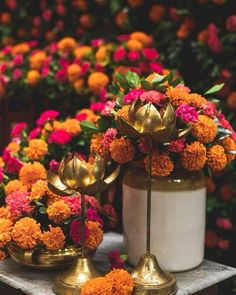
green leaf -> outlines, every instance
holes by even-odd
[[[43,207],[44,205],[44,204],[38,201],[34,200],[35,205],[38,207]]]
[[[113,84],[109,85],[109,91],[114,94],[118,94],[117,93],[119,90],[119,86],[115,83],[111,83]]]
[[[92,123],[89,121],[85,121],[87,120],[80,122],[80,124],[81,128],[84,133],[95,133],[99,131],[97,127]]]
[[[98,126],[99,132],[105,132],[109,127],[110,129],[110,120],[105,120],[104,118],[100,118],[98,121]]]
[[[120,257],[123,261],[127,261],[128,257],[129,256],[125,254],[121,254],[123,255],[120,255]]]
[[[205,92],[204,95],[206,95],[218,92],[220,90],[224,87],[224,85],[226,84],[223,83],[215,85]]]
[[[47,212],[47,208],[45,207],[39,207],[39,212],[42,214],[46,214]]]
[[[141,83],[142,88],[146,90],[151,90],[151,85],[148,81],[144,80],[142,80]]]
[[[174,74],[172,70],[167,77],[168,77],[168,83],[172,85],[172,80],[173,82]]]
[[[174,87],[180,84],[183,84],[183,80],[182,77],[178,76],[180,77],[178,77],[172,82],[172,86],[174,86]]]

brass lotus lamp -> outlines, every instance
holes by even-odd
[[[133,138],[140,138],[146,136],[149,144],[148,161],[147,197],[147,213],[146,236],[146,253],[142,255],[137,266],[132,273],[132,277],[135,283],[134,294],[139,295],[171,295],[177,293],[177,285],[175,276],[167,272],[162,271],[156,259],[155,255],[151,254],[150,244],[151,238],[151,202],[152,180],[151,172],[152,162],[152,145],[155,145],[159,143],[167,143],[183,136],[188,133],[192,126],[188,125],[182,130],[178,130],[176,127],[176,118],[174,109],[169,103],[158,109],[154,104],[142,102],[140,100],[136,100],[130,106],[128,114],[128,121],[121,117],[117,118],[118,127],[121,133]]]
[[[64,196],[66,195],[71,196],[77,195],[79,192],[81,195],[81,212],[80,216],[81,222],[81,250],[74,263],[68,271],[57,278],[54,283],[53,288],[54,293],[61,295],[79,295],[83,284],[90,279],[98,276],[98,274],[94,268],[92,262],[86,253],[85,242],[85,221],[86,217],[85,198],[85,194],[95,195],[100,192],[108,188],[109,185],[115,180],[118,175],[120,170],[120,166],[118,166],[108,175],[106,175],[106,164],[100,156],[96,155],[93,165],[79,159],[76,154],[71,153],[62,160],[58,169],[58,175],[49,171],[48,178],[48,183],[50,190],[59,195]]]

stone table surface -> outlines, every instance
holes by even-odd
[[[59,272],[49,272],[34,270],[23,267],[11,260],[8,259],[0,263],[0,282],[1,282],[21,291],[28,295],[51,295],[55,294],[51,290],[53,280]],[[236,269],[210,261],[204,260],[201,266],[193,270],[176,274],[178,286],[178,291],[177,295],[189,295],[209,287],[236,275]],[[94,264],[103,272],[109,271],[108,257],[107,253],[112,250],[117,249],[124,251],[123,239],[122,235],[115,233],[106,233],[102,244],[97,251],[94,257]]]

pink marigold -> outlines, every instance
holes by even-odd
[[[147,101],[148,102],[153,103],[157,105],[160,105],[162,101],[165,97],[165,95],[158,91],[154,90],[149,90],[151,91],[146,91],[140,95],[140,100],[143,102]]]
[[[151,62],[149,66],[152,73],[153,72],[158,73],[158,74],[162,74],[163,72],[163,65],[161,63],[157,62]]]
[[[119,46],[115,51],[113,55],[113,57],[116,62],[118,62],[124,59],[126,55],[126,53],[125,49],[121,46]]]
[[[37,138],[39,136],[41,129],[40,127],[37,127],[33,129],[29,134],[29,138],[30,140],[33,139]]]
[[[72,215],[76,215],[80,214],[81,206],[80,196],[78,195],[73,197],[68,197],[66,196],[61,198],[66,202],[66,203],[70,209]]]
[[[40,116],[38,120],[36,122],[38,126],[43,126],[46,121],[49,121],[54,119],[58,117],[59,116],[59,112],[58,112],[54,110],[48,110],[44,112],[40,115]]]
[[[67,132],[63,130],[58,129],[58,130],[53,131],[50,135],[48,141],[50,143],[54,143],[58,144],[63,145],[67,143],[72,139],[71,135]]]
[[[16,124],[11,131],[11,136],[14,137],[19,137],[22,131],[27,127],[27,123],[25,122],[21,122],[17,124]]]
[[[131,61],[135,61],[139,59],[140,59],[140,53],[138,51],[134,50],[130,50],[128,53],[128,55],[127,55],[129,60]]]
[[[171,142],[170,143],[169,148],[168,148],[170,152],[179,153],[180,153],[184,150],[185,144],[185,140],[184,138],[180,138],[182,139],[175,140]]]
[[[222,217],[218,217],[220,218],[217,218],[216,223],[217,226],[222,229],[227,230],[231,230],[233,227],[232,222],[231,224],[230,220],[227,219]]]
[[[109,253],[109,260],[111,267],[111,269],[124,269],[125,267],[125,261],[121,258],[121,254],[119,250],[115,250],[110,252]]]
[[[57,173],[58,169],[60,163],[57,161],[53,159],[52,159],[49,164],[49,167],[50,171],[55,172],[53,173]]]
[[[149,60],[156,60],[159,56],[159,55],[156,49],[154,48],[144,48],[143,50],[143,54],[146,59]]]
[[[86,215],[86,219],[89,221],[93,221],[98,222],[101,226],[102,228],[103,226],[103,221],[99,215],[98,214],[96,210],[92,208],[88,208],[87,211]]]
[[[176,116],[180,118],[184,121],[190,123],[196,122],[198,117],[198,114],[195,108],[188,105],[182,104],[176,109]]]
[[[70,235],[75,244],[76,244],[80,245],[81,243],[81,222],[78,220],[73,220],[70,225]],[[89,231],[87,226],[85,223],[85,238],[86,240],[89,236]]]
[[[103,137],[102,144],[103,144],[105,148],[109,149],[111,143],[116,137],[117,133],[117,129],[113,128],[109,128],[105,133]]]
[[[206,102],[208,103],[205,103],[201,105],[201,109],[203,110],[203,114],[212,117],[210,118],[214,118],[216,113],[216,108],[215,104],[211,102]]]
[[[130,104],[135,100],[137,100],[140,96],[142,94],[146,91],[142,89],[134,89],[132,90],[123,97],[123,100],[124,104]]]
[[[102,111],[101,112],[102,115],[107,116],[111,116],[114,109],[116,103],[114,102],[116,101],[108,101],[105,105]]]
[[[22,213],[29,213],[33,210],[33,206],[30,205],[30,200],[28,199],[29,193],[27,192],[13,192],[7,196],[5,200],[6,204],[7,205],[8,205],[13,216],[20,217]]]
[[[92,104],[91,102],[90,109],[94,111],[101,112],[104,108],[106,103],[102,102],[93,102]]]
[[[101,46],[104,42],[104,39],[102,38],[97,38],[99,39],[95,39],[91,40],[91,44],[93,47],[97,47]]]
[[[18,174],[23,165],[23,164],[18,158],[14,157],[11,156],[7,162],[6,164],[6,168],[9,173],[14,174]]]
[[[88,116],[88,114],[84,113],[78,113],[77,115],[76,113],[75,119],[76,119],[81,122],[82,121],[86,120]]]
[[[99,202],[95,197],[91,196],[85,195],[85,199],[86,203],[87,203],[92,207],[99,211],[103,210],[102,209],[101,206]]]

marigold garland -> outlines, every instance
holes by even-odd
[[[225,167],[227,163],[227,158],[223,147],[219,145],[214,145],[207,150],[207,163],[209,167],[214,171],[212,172],[217,172],[223,170]]]
[[[208,143],[212,142],[215,138],[217,133],[217,126],[215,122],[210,118],[207,116],[203,115],[199,115],[198,118],[197,122],[193,124],[191,131],[192,135],[199,141],[203,143]]]
[[[123,137],[117,138],[115,139],[111,142],[110,147],[111,158],[118,163],[122,164],[133,160],[135,153],[135,148],[130,139],[127,139],[122,136]]]
[[[160,153],[156,151],[155,150],[152,154],[152,176],[167,176],[173,171],[174,167],[174,165],[172,161],[169,156],[169,153],[167,152]],[[144,160],[146,171],[148,171],[149,163],[148,156],[146,156]]]
[[[106,278],[102,277],[97,277],[99,278],[95,278],[88,281],[82,286],[81,291],[81,295],[109,295],[113,294],[112,289],[112,284],[109,282],[108,282]]]
[[[41,236],[41,240],[48,250],[52,251],[61,249],[64,247],[65,241],[65,236],[61,228],[57,226],[58,227],[54,227],[51,225],[49,225],[49,229],[47,232],[43,232]]]
[[[54,222],[56,224],[58,224],[68,219],[70,219],[69,218],[71,214],[69,206],[68,206],[64,200],[60,200],[55,202],[48,207],[47,212],[49,219],[50,220]]]
[[[187,144],[181,156],[181,163],[183,167],[187,170],[192,171],[197,171],[203,168],[206,162],[206,150],[205,146],[201,143],[197,141]]]

